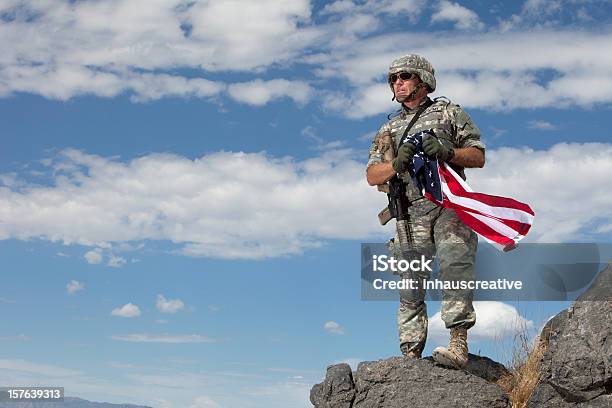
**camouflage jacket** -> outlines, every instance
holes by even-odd
[[[424,130],[432,129],[441,142],[455,148],[476,147],[484,151],[485,147],[480,140],[480,131],[466,112],[459,105],[451,103],[447,98],[442,97],[434,99],[433,103],[424,111],[407,134],[412,135]],[[367,167],[384,161],[379,144],[379,136],[389,131],[395,144],[396,151],[404,131],[418,109],[410,109],[403,107],[400,113],[394,116],[380,128],[373,140],[369,152]],[[412,199],[421,196],[412,185],[412,181],[408,173],[402,175],[402,179],[408,184],[408,195]],[[452,164],[453,169],[465,179],[464,168]]]

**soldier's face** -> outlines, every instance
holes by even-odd
[[[396,80],[393,84],[393,87],[396,99],[400,103],[404,101],[409,94],[414,90],[416,86],[420,81],[417,75],[413,75],[411,79],[405,80],[398,76]]]

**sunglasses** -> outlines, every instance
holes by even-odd
[[[400,78],[404,81],[407,81],[412,79],[416,77],[417,75],[413,73],[405,72],[399,72],[401,73],[396,73],[389,75],[388,80],[389,83],[393,84],[398,80],[396,79]]]

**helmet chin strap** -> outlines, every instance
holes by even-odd
[[[426,85],[424,82],[419,82],[415,87],[415,89],[409,94],[406,97],[403,101],[399,101],[398,99],[398,102],[403,103],[405,102],[414,100],[418,91]],[[396,100],[395,92],[392,99],[392,100]]]

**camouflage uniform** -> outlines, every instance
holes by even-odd
[[[414,249],[428,255],[436,255],[440,266],[438,279],[456,281],[476,279],[474,266],[477,243],[477,235],[459,219],[453,210],[442,208],[426,199],[416,200],[410,209],[413,244]],[[480,140],[480,132],[467,113],[458,106],[443,98],[436,98],[433,102],[422,114],[410,130],[408,134],[414,134],[426,129],[432,129],[443,144],[456,148],[475,147],[484,150],[484,146]],[[427,334],[427,310],[424,302],[425,290],[401,290],[398,317],[399,338],[404,350],[420,353],[424,347]],[[443,293],[441,316],[447,328],[458,327],[471,328],[475,323],[475,315],[472,303],[472,291],[450,290]],[[379,137],[386,132],[390,132],[397,151],[400,139],[406,127],[418,109],[409,109],[403,106],[401,112],[382,126],[373,141],[369,153],[368,166],[383,162],[383,156],[379,144]],[[399,176],[407,183],[407,196],[412,201],[421,197],[407,172]],[[402,257],[397,237],[389,241],[390,253],[398,259]],[[453,169],[465,179],[463,168],[452,165]],[[427,275],[410,277],[427,278]]]

